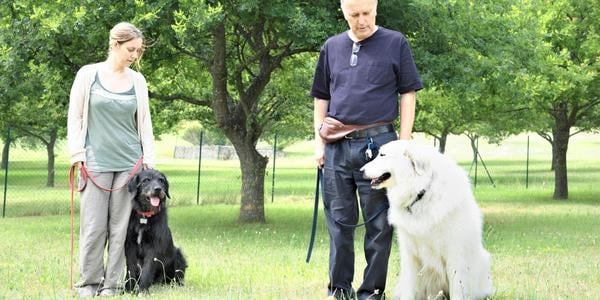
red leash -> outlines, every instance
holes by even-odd
[[[70,169],[69,180],[71,193],[70,202],[70,223],[71,227],[70,244],[70,275],[69,286],[71,291],[73,291],[73,278],[74,244],[74,189],[75,191],[74,175],[76,166],[74,164]],[[77,190],[80,191],[82,190]]]
[[[111,192],[119,190],[126,186],[133,177],[137,173],[140,168],[142,164],[143,159],[143,155],[136,163],[130,174],[128,178],[123,185],[116,188],[111,188],[113,189],[103,187],[97,183],[95,179],[89,171],[85,166],[85,164],[82,164],[81,168],[82,172],[81,174],[84,185],[79,191],[85,189],[85,185],[87,182],[88,177],[92,183],[94,183],[95,186],[104,191]]]
[[[69,176],[69,180],[71,193],[70,202],[70,221],[71,225],[70,248],[70,282],[69,286],[71,291],[73,290],[73,275],[74,253],[74,203],[75,181],[75,169],[77,168],[74,164],[70,169]],[[83,163],[81,164],[80,173],[81,178],[84,183],[82,187],[77,189],[77,192],[80,192],[84,190],[86,186],[88,177],[99,189],[110,192],[119,190],[126,186],[133,177],[137,173],[141,166],[143,161],[143,155],[136,163],[129,176],[126,182],[120,187],[111,189],[105,188],[99,185],[91,174],[87,169]]]

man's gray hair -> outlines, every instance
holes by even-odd
[[[340,0],[340,5],[344,5],[343,4],[345,0]],[[376,5],[377,3],[379,1],[375,0]]]

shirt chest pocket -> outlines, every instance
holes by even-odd
[[[389,83],[395,80],[395,75],[391,64],[379,63],[374,63],[368,66],[367,75],[367,79],[370,83],[378,85],[384,85]]]

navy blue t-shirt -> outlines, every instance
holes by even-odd
[[[415,65],[410,47],[404,36],[399,32],[380,27],[371,37],[359,42],[361,48],[357,53],[357,63],[355,67],[350,65],[353,43],[347,32],[339,34],[328,39],[322,47],[316,68],[310,96],[329,101],[328,115],[348,124],[371,124],[379,122],[392,122],[398,118],[398,94],[422,89],[423,85]]]

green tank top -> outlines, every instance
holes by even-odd
[[[142,155],[142,148],[140,139],[138,135],[136,122],[137,102],[134,88],[122,93],[114,93],[103,88],[97,74],[91,88],[88,118],[88,129],[86,139],[86,151],[87,169],[96,172],[113,172],[131,170]]]

